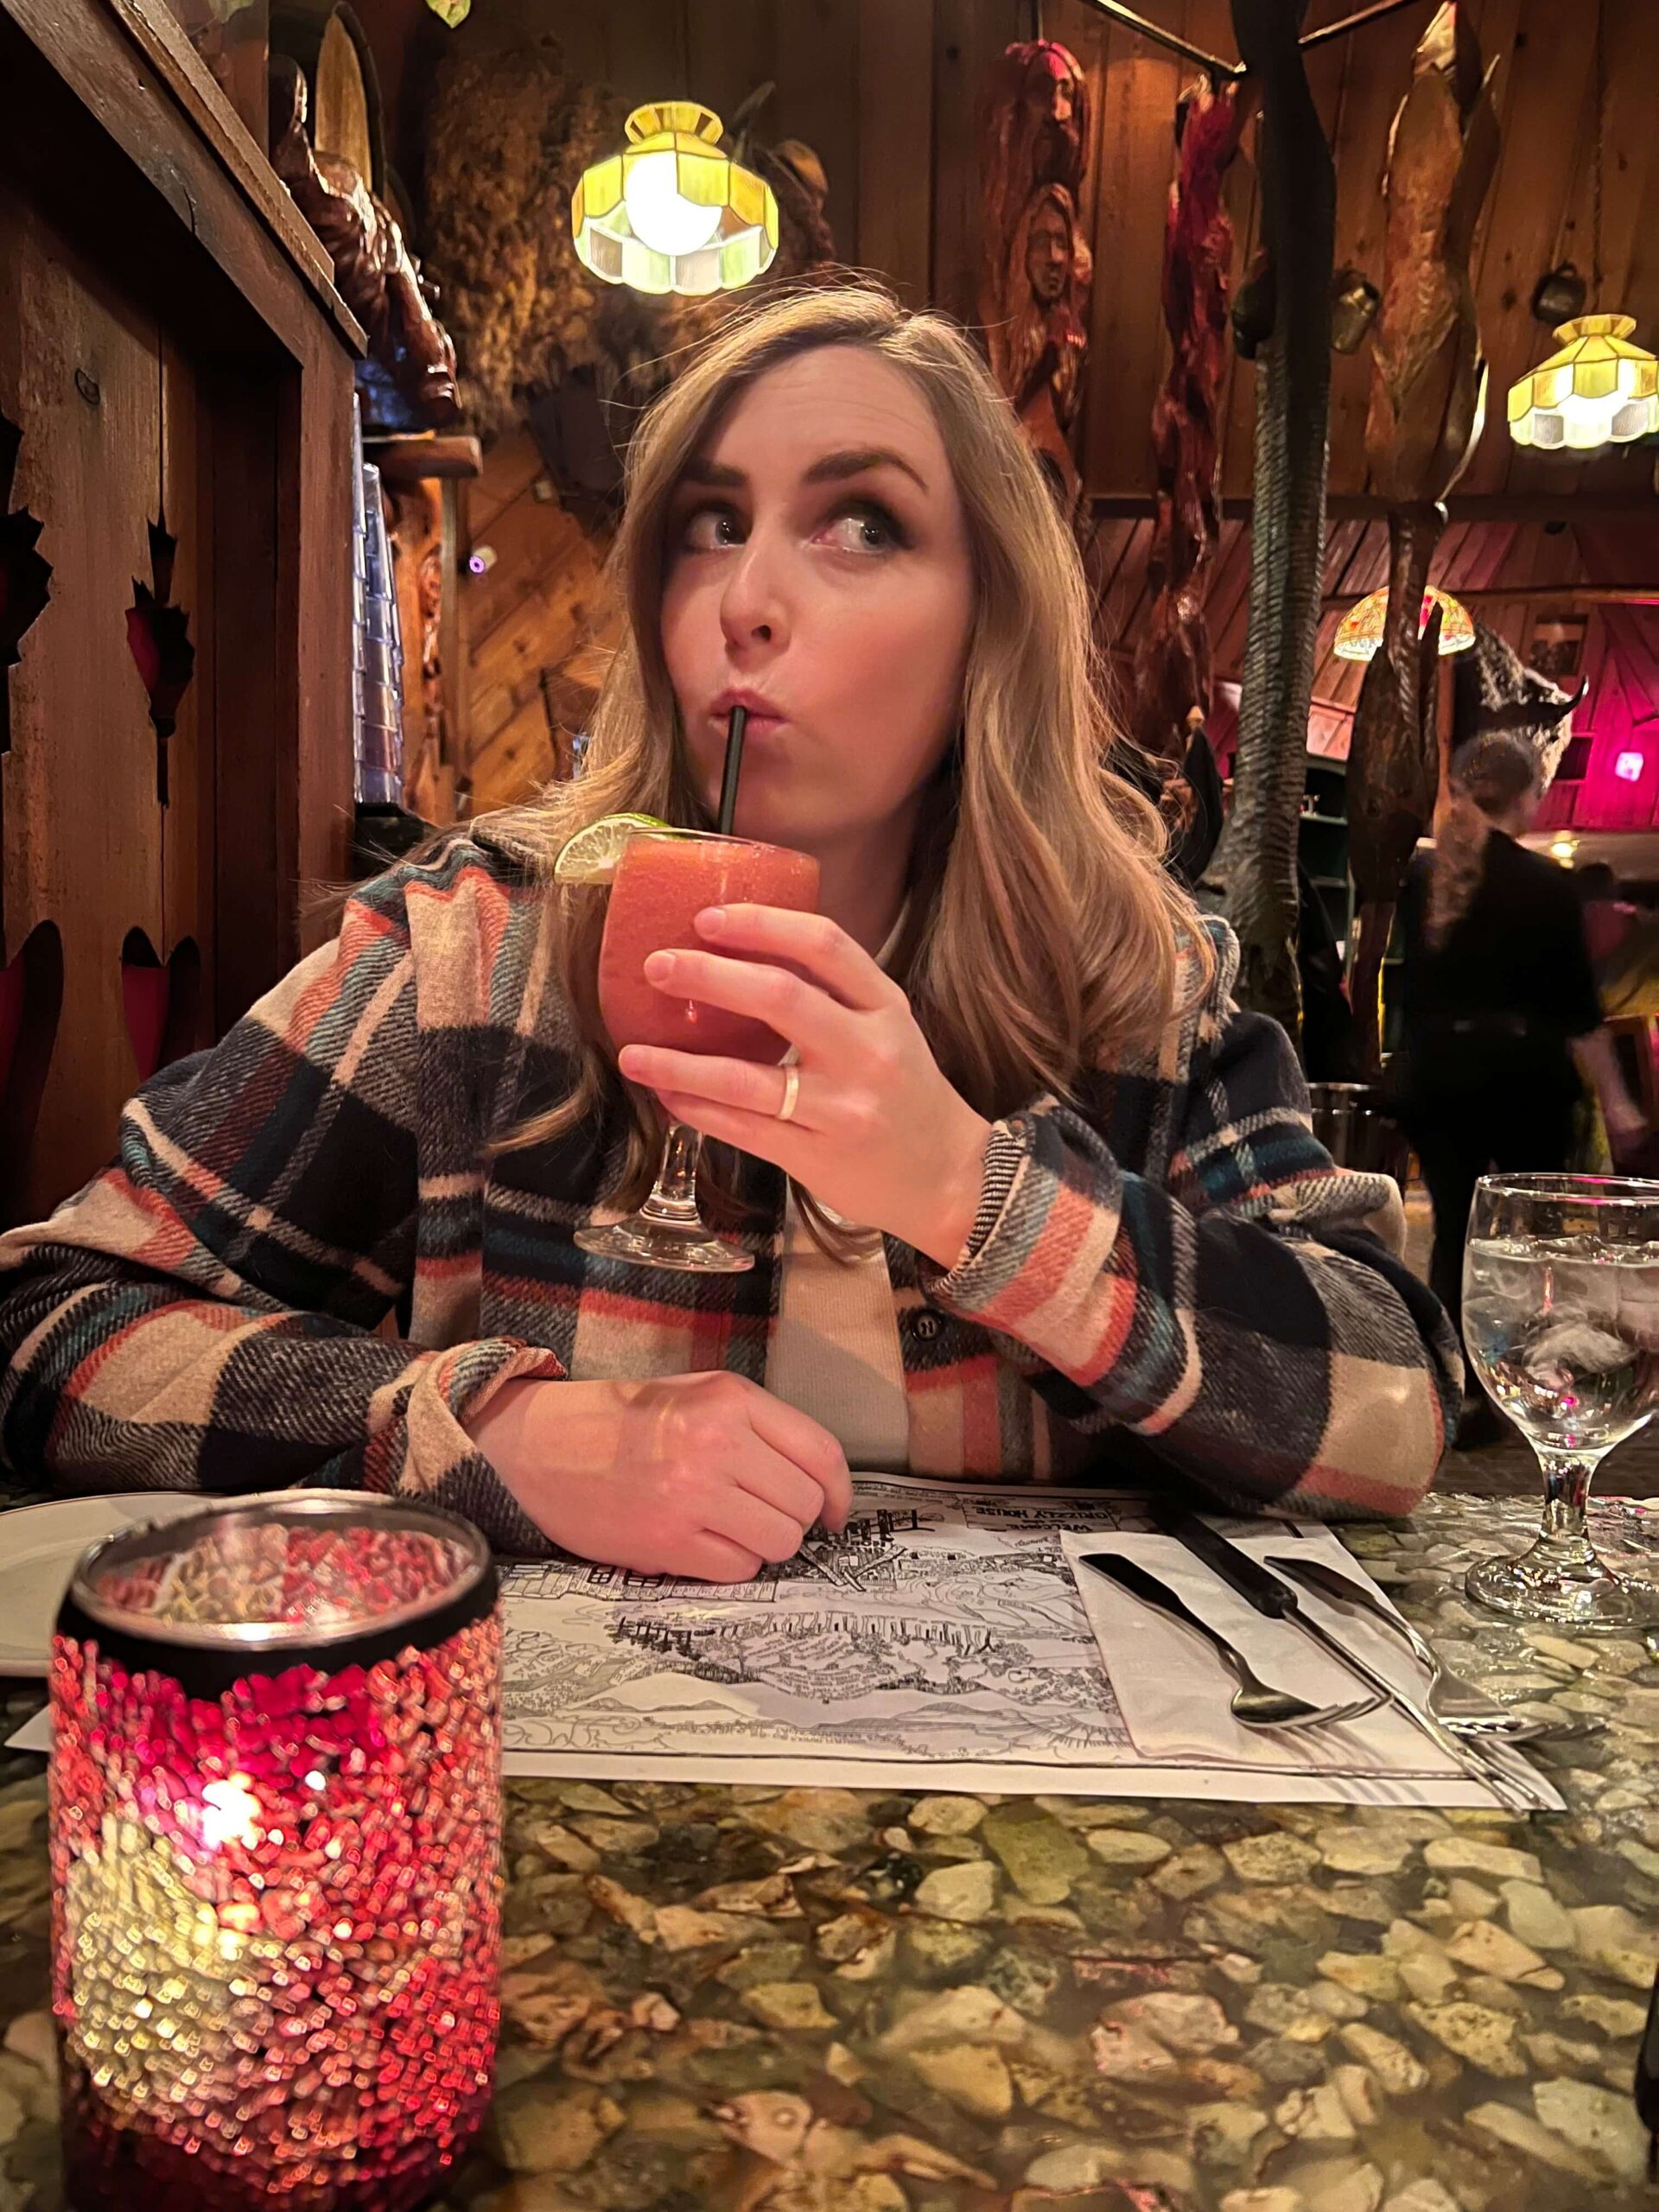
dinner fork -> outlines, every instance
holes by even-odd
[[[1361,1609],[1394,1632],[1430,1675],[1423,1701],[1430,1714],[1460,1736],[1490,1735],[1518,1743],[1558,1733],[1554,1724],[1541,1723],[1513,1713],[1448,1668],[1431,1644],[1416,1628],[1358,1580],[1327,1561],[1300,1555],[1268,1554],[1263,1563],[1320,1596]],[[1573,1725],[1571,1733],[1592,1733],[1580,1725]]]
[[[1239,1685],[1229,1703],[1233,1717],[1247,1726],[1291,1730],[1334,1725],[1356,1719],[1376,1709],[1382,1700],[1376,1694],[1345,1703],[1319,1707],[1295,1694],[1264,1683],[1231,1642],[1186,1605],[1178,1593],[1139,1563],[1116,1554],[1084,1555],[1082,1563],[1112,1580],[1141,1602],[1185,1624],[1212,1645],[1236,1675]]]

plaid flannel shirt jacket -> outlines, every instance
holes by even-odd
[[[125,1108],[117,1160],[46,1221],[0,1236],[0,1451],[15,1468],[79,1488],[154,1486],[232,1494],[308,1480],[427,1497],[471,1516],[499,1547],[533,1554],[550,1548],[472,1444],[461,1422],[510,1377],[636,1377],[726,1367],[760,1383],[779,1302],[784,1179],[766,1162],[739,1162],[740,1194],[757,1208],[752,1274],[702,1278],[654,1272],[582,1254],[571,1235],[601,1205],[620,1130],[607,1116],[553,1143],[489,1157],[488,1142],[563,1092],[571,1028],[552,979],[528,861],[485,822],[358,890],[337,940],[308,957],[212,1049],[162,1070]],[[995,1126],[976,1231],[949,1273],[886,1239],[906,1378],[911,1473],[983,1480],[1185,1482],[1230,1506],[1330,1516],[1407,1511],[1432,1481],[1462,1382],[1456,1342],[1433,1298],[1359,1225],[1392,1186],[1337,1170],[1311,1135],[1303,1082],[1282,1031],[1232,1005],[1236,943],[1217,923],[1215,978],[1147,1057],[1091,1077],[1073,1106],[1043,1099]]]

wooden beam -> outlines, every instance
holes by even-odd
[[[1535,491],[1460,495],[1454,492],[1445,503],[1451,521],[1573,522],[1640,516],[1659,522],[1659,500],[1650,489],[1631,486],[1581,493]],[[1332,493],[1327,495],[1327,516],[1332,519],[1387,520],[1389,502],[1377,495]],[[1151,493],[1097,494],[1088,504],[1096,519],[1138,518],[1154,514]],[[1227,496],[1221,502],[1223,516],[1249,521],[1254,503],[1249,496]]]
[[[1561,604],[1652,607],[1659,609],[1659,582],[1637,585],[1599,585],[1564,582],[1496,586],[1461,589],[1448,586],[1439,586],[1464,605],[1541,601]],[[1323,603],[1327,609],[1351,608],[1368,594],[1340,594],[1327,597]]]
[[[1243,62],[1228,62],[1143,17],[1119,0],[1087,0],[1087,3],[1128,29],[1169,52],[1205,69],[1217,82],[1245,74]]]
[[[1391,16],[1408,7],[1424,4],[1424,0],[1374,0],[1374,3],[1349,16],[1303,35],[1299,42],[1305,50],[1342,38],[1372,22]]]

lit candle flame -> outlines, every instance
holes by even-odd
[[[247,1787],[247,1777],[239,1775],[207,1783],[203,1789],[203,1837],[209,1847],[217,1850],[227,1842],[251,1847],[259,1839],[258,1817],[260,1811],[259,1801]]]

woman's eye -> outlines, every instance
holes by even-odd
[[[908,542],[893,516],[878,503],[860,501],[842,508],[824,526],[836,549],[865,554],[886,554]]]
[[[723,506],[704,506],[688,512],[679,526],[678,543],[683,550],[708,551],[724,550],[741,543],[742,535],[740,519],[732,509]]]

